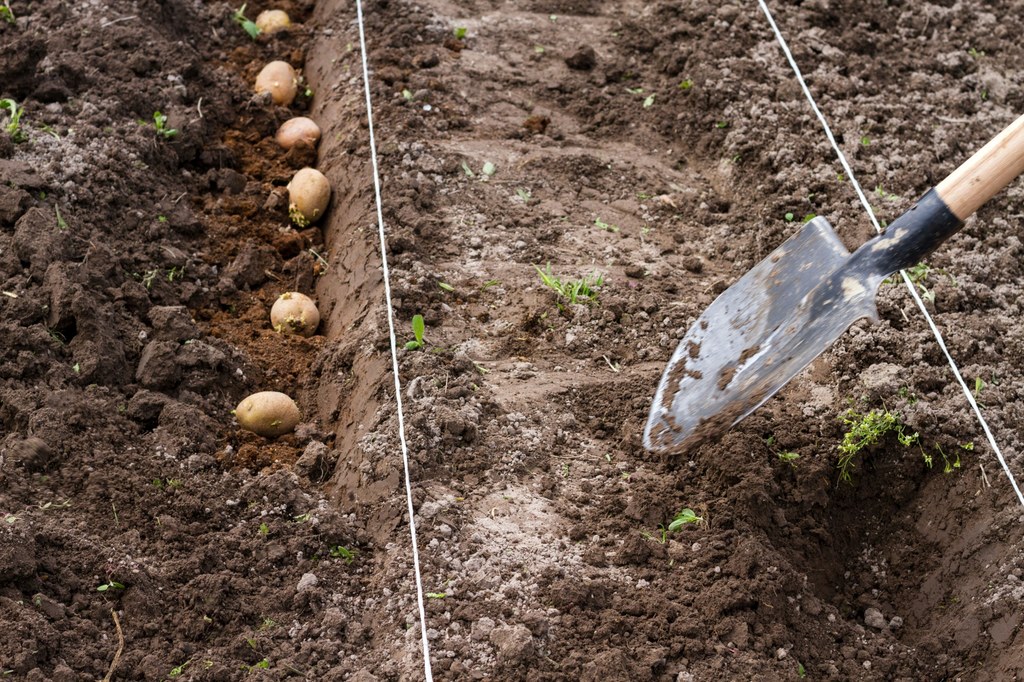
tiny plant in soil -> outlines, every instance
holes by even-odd
[[[894,432],[900,444],[907,447],[920,441],[917,432],[907,434],[905,425],[900,421],[899,415],[884,408],[880,410],[872,410],[866,413],[861,413],[851,409],[840,415],[840,419],[847,428],[839,448],[839,480],[848,483],[852,482],[853,459],[862,451],[878,443],[880,439],[890,432]],[[926,464],[931,467],[931,457],[922,451]]]
[[[27,136],[21,128],[21,119],[24,113],[24,107],[20,107],[15,100],[8,98],[4,99],[0,99],[0,110],[6,110],[8,114],[9,120],[4,129],[8,134],[13,142],[17,143],[27,140]]]
[[[178,133],[178,129],[166,128],[167,116],[156,110],[153,115],[154,127],[158,134],[166,139],[174,138]]]
[[[554,291],[562,298],[571,304],[596,302],[599,288],[604,284],[604,277],[598,274],[586,275],[578,280],[560,280],[552,272],[549,262],[544,270],[535,265],[537,271],[543,284]]]
[[[703,517],[699,516],[690,508],[684,508],[676,515],[666,529],[670,532],[676,532],[680,530],[685,526],[689,524],[702,524],[704,521]]]
[[[256,24],[245,16],[245,11],[248,3],[242,5],[232,14],[233,18],[250,37],[254,40],[259,36],[262,31]]]
[[[3,0],[2,4],[0,4],[0,19],[12,25],[16,24],[16,18],[11,8],[8,0]]]
[[[980,396],[982,392],[986,385],[984,381],[981,377],[975,377],[975,385],[973,391],[972,391],[975,401],[979,407],[983,408],[987,407],[980,401]]]
[[[453,29],[453,33],[454,37],[458,40],[464,40],[467,35],[467,27],[457,27]]]
[[[599,217],[595,219],[595,226],[602,230],[614,233],[618,233],[621,229],[616,225],[607,223]]]
[[[168,676],[174,678],[181,676],[191,661],[186,661],[180,665],[173,668],[169,671]]]
[[[343,546],[339,545],[330,548],[329,553],[332,558],[340,558],[344,560],[346,564],[350,564],[355,560],[356,550],[351,550]]]
[[[781,451],[776,453],[779,460],[788,464],[794,468],[797,468],[797,460],[801,457],[798,453],[791,451]]]
[[[678,88],[683,91],[687,91],[691,90],[694,84],[691,79],[685,79],[679,83]]]
[[[408,350],[414,350],[422,348],[424,344],[425,323],[422,315],[417,314],[412,317],[411,325],[414,339],[407,342],[404,347]]]
[[[529,202],[531,198],[531,192],[529,189],[521,188],[516,188],[516,194],[520,201],[525,204]]]
[[[97,591],[106,592],[112,590],[125,590],[125,585],[121,583],[112,580],[108,580],[108,582],[100,585],[97,587]]]

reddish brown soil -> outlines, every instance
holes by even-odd
[[[526,3],[379,0],[365,6],[401,376],[434,676],[449,680],[1018,679],[1022,674],[1022,512],[925,323],[901,285],[882,285],[877,325],[862,321],[778,396],[720,439],[668,459],[645,453],[639,439],[657,380],[679,338],[714,297],[793,233],[805,214],[825,214],[850,248],[868,238],[871,229],[761,15],[751,4],[537,0]],[[0,96],[25,104],[25,142],[0,138],[0,676],[22,680],[422,679],[423,673],[354,6],[338,1],[278,3],[300,23],[286,32],[250,41],[222,2],[12,2],[16,23],[0,22]],[[1024,109],[1024,20],[1015,2],[860,3],[856,8],[825,0],[772,7],[879,216],[888,221]],[[1021,471],[1024,382],[1024,189],[1018,180],[931,258],[920,288],[1015,471]],[[839,415],[849,407],[895,411],[922,444],[906,449],[891,435],[855,460],[853,484],[838,484]],[[283,390],[298,399],[305,420],[293,433],[271,442],[240,430],[230,412],[243,396],[258,390]],[[330,213],[318,228],[289,229],[284,188],[295,169],[314,163],[335,186]],[[269,327],[268,306],[286,289],[316,296],[325,322],[313,339],[282,338]],[[252,96],[254,75],[270,59],[290,60],[313,90],[287,111]],[[279,124],[297,112],[313,116],[325,131],[317,153],[282,153],[271,138]],[[570,304],[542,285],[537,267],[564,279],[603,276],[594,301]],[[426,347],[404,351],[414,313],[426,318]],[[661,531],[684,506],[704,519],[676,532]],[[167,139],[145,124],[162,111],[178,135]]]

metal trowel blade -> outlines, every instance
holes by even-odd
[[[724,431],[755,410],[809,364],[860,317],[878,318],[873,298],[881,279],[873,274],[858,274],[845,267],[851,257],[826,219],[817,216],[718,297],[694,323],[676,349],[660,381],[644,432],[644,446],[654,452],[677,452]]]

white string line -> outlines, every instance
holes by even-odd
[[[356,0],[357,13],[370,146],[383,277],[385,291],[386,305],[399,432],[403,461],[407,508],[410,530],[413,564],[418,606],[425,677],[427,682],[432,682],[432,676],[421,573],[420,568],[411,484],[408,449],[405,431],[401,384],[398,365],[396,338],[388,262],[386,252],[386,243],[377,155],[376,151],[364,24],[361,0]]]
[[[924,316],[951,368],[969,404],[973,410],[1019,501],[1024,507],[1024,497],[995,439],[970,390],[964,381],[956,363],[947,349],[940,331],[934,322],[906,272],[901,270],[901,275],[913,299]],[[768,7],[765,0],[758,1],[811,107],[822,125],[827,136],[870,219],[876,231],[881,233],[881,229],[874,212],[836,140],[827,121],[817,105],[789,48]]]

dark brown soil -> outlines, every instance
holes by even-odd
[[[926,324],[900,283],[881,286],[878,325],[862,321],[782,392],[724,436],[671,459],[644,452],[639,439],[661,370],[688,327],[717,295],[793,233],[806,214],[826,215],[849,248],[867,239],[871,227],[755,4],[536,0],[529,3],[373,0],[365,8],[402,388],[433,671],[438,680],[1015,679],[1022,677],[1023,513]],[[423,667],[354,5],[336,0],[279,2],[299,24],[251,41],[224,2],[118,1],[97,4],[11,1],[16,23],[0,22],[0,96],[25,105],[22,142],[0,132],[0,677],[21,680],[422,680]],[[777,19],[881,220],[891,220],[1024,109],[1024,16],[1016,2],[846,3],[823,1],[773,4]],[[1021,469],[1024,386],[1024,186],[1016,181],[917,271],[918,285],[1015,472]],[[847,408],[892,410],[920,442],[905,448],[892,433],[854,460],[853,483],[838,483],[839,417]],[[243,396],[264,389],[295,396],[305,421],[274,442],[240,431],[230,412]],[[320,227],[290,229],[284,187],[296,169],[313,163],[333,181],[334,200]],[[318,337],[284,338],[270,329],[268,307],[286,289],[314,295],[324,320]],[[252,96],[255,73],[272,58],[300,67],[311,91],[288,110]],[[302,112],[324,128],[318,153],[282,152],[272,138],[278,124]],[[540,282],[547,270],[564,281],[602,278],[594,297],[571,303]],[[425,348],[405,351],[415,313],[426,318]],[[703,519],[671,533],[667,525],[685,507]],[[178,134],[165,138],[151,123],[158,110]]]

